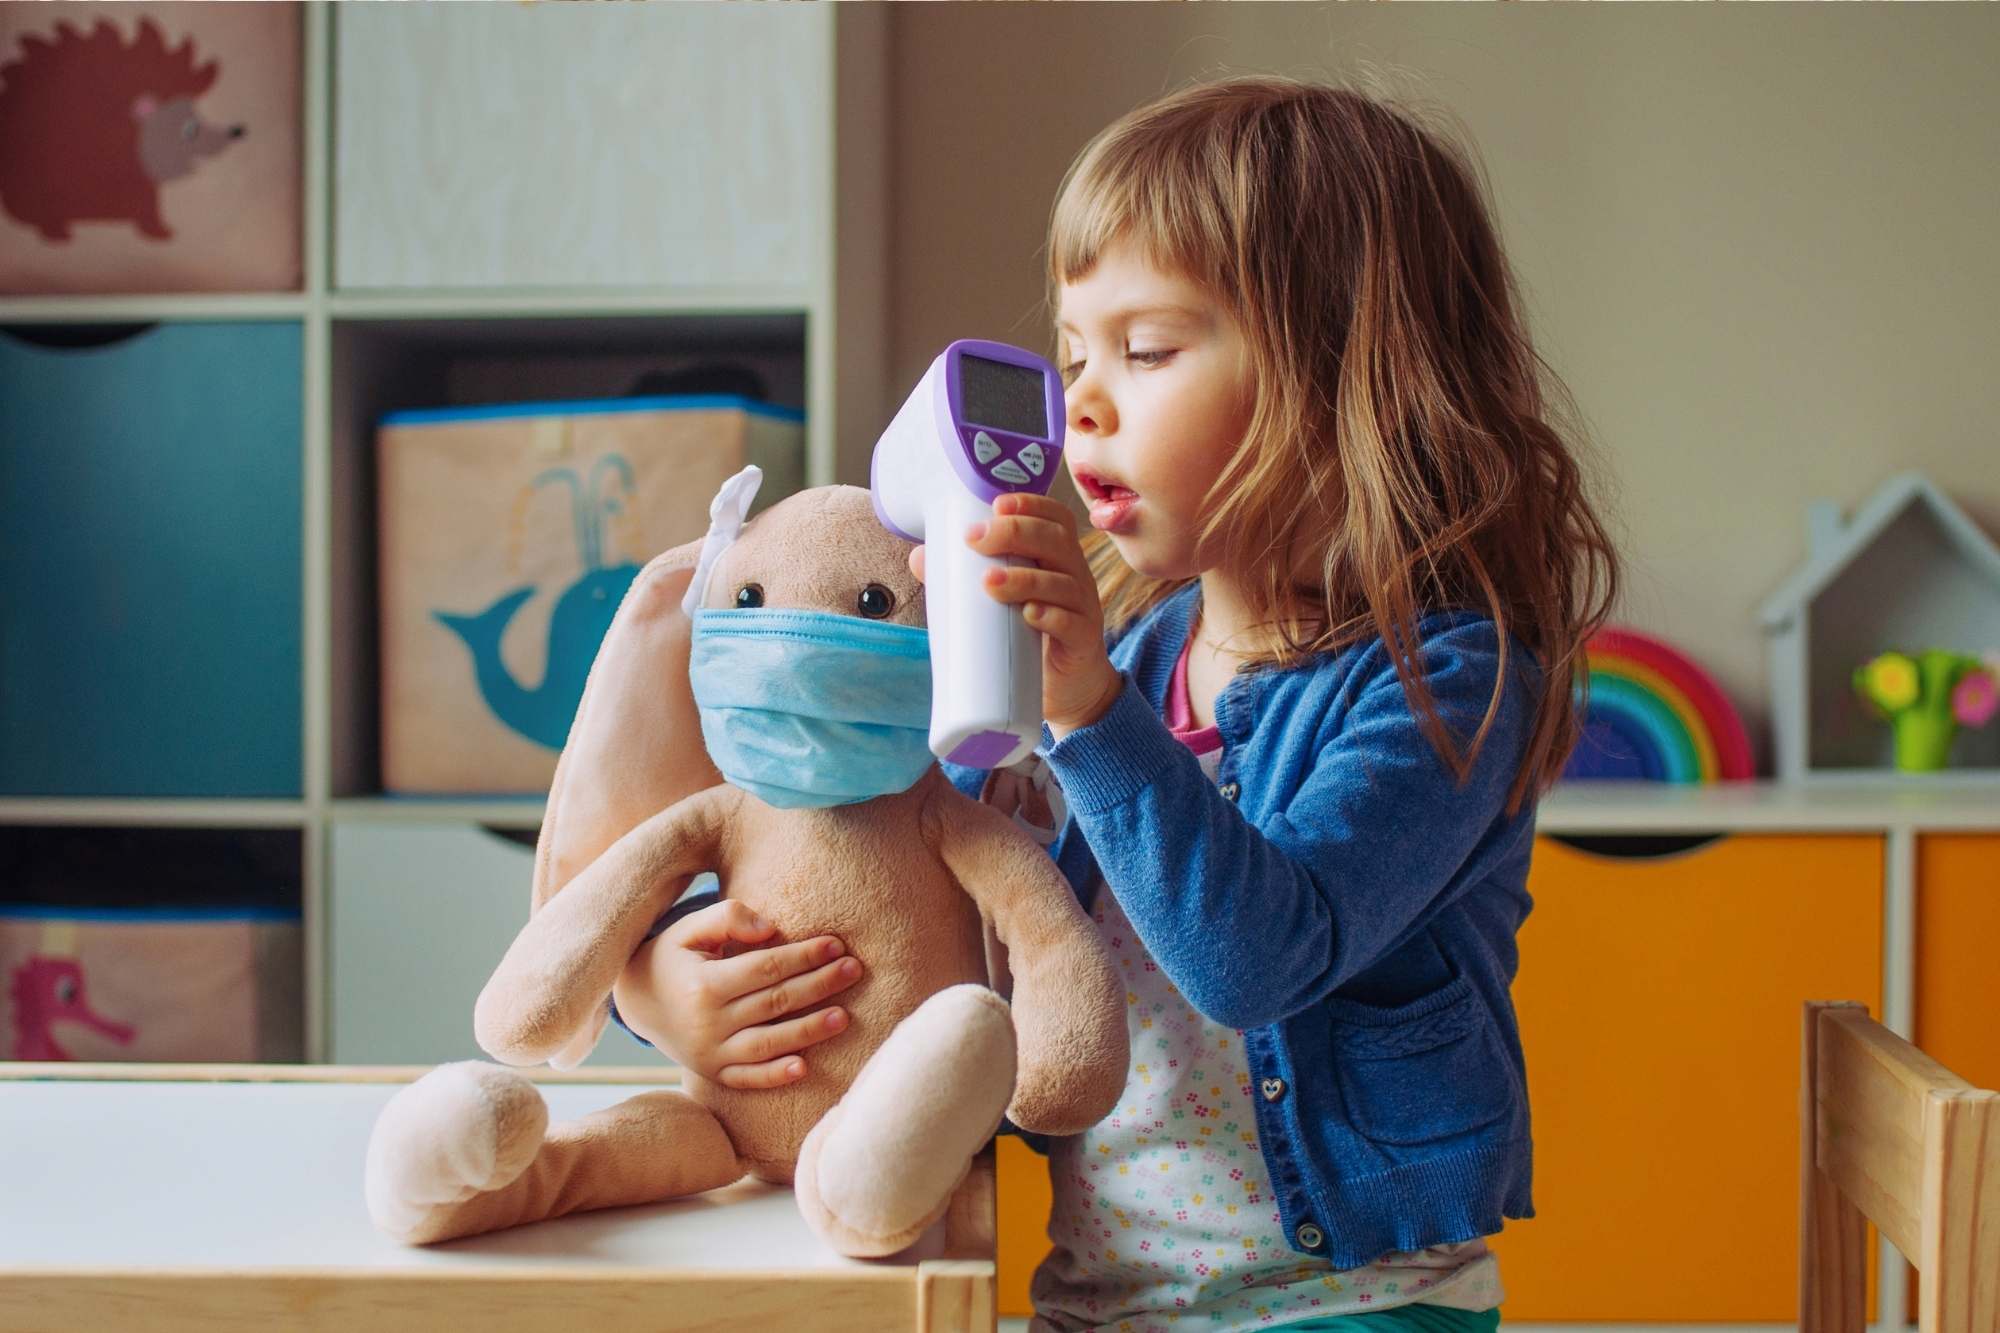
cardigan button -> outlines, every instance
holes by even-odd
[[[1318,1249],[1324,1241],[1324,1237],[1320,1229],[1311,1222],[1301,1223],[1297,1230],[1296,1236],[1300,1249],[1309,1251]]]
[[[1220,786],[1219,790],[1221,795],[1227,800],[1234,801],[1239,797],[1240,787],[1238,783],[1231,781]]]
[[[1284,1096],[1286,1089],[1285,1081],[1280,1078],[1264,1078],[1260,1085],[1261,1094],[1267,1102],[1277,1102]]]

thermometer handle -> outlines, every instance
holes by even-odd
[[[965,534],[974,523],[992,520],[991,505],[956,484],[937,487],[932,512],[926,515],[926,598],[933,683],[933,703],[930,742],[933,753],[959,764],[981,768],[999,767],[1026,757],[1040,738],[1041,668],[1039,635],[1027,625],[1019,607],[996,601],[983,585],[987,570],[1025,562],[983,556],[966,543]]]

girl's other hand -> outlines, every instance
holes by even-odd
[[[1074,515],[1057,499],[1025,493],[1006,493],[996,499],[994,518],[976,526],[964,538],[979,553],[995,557],[1018,557],[1031,563],[988,571],[984,590],[999,602],[1021,605],[1027,624],[1043,635],[1043,715],[1057,739],[1102,717],[1117,697],[1123,682],[1104,649],[1103,611],[1078,537]],[[924,577],[923,547],[912,552],[911,567],[920,580]]]
[[[823,936],[796,943],[766,945],[776,928],[739,901],[727,899],[684,917],[636,951],[613,990],[620,1018],[635,1032],[682,1065],[722,1086],[743,1089],[778,1087],[804,1077],[807,1064],[799,1052],[846,1029],[850,1017],[841,1007],[812,1008],[860,980],[861,967],[836,937]]]

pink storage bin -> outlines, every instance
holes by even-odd
[[[303,956],[299,909],[303,846],[298,830],[0,826],[0,1061],[288,1062],[304,1059]]]
[[[299,991],[300,929],[297,919],[219,913],[30,911],[0,911],[0,1060],[283,1062],[302,1059]]]

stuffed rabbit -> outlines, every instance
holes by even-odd
[[[907,567],[910,546],[880,525],[867,490],[836,486],[799,492],[744,523],[758,478],[749,468],[717,496],[709,537],[656,558],[635,578],[602,645],[556,773],[537,850],[531,916],[476,1002],[479,1044],[505,1065],[575,1065],[604,1028],[610,989],[653,923],[704,870],[791,940],[833,933],[867,963],[867,976],[842,998],[852,1017],[795,1085],[734,1091],[687,1072],[680,1091],[649,1091],[578,1122],[551,1126],[540,1093],[524,1075],[477,1061],[443,1066],[400,1092],[381,1113],[369,1146],[365,1190],[376,1225],[411,1243],[427,1243],[590,1209],[683,1197],[749,1176],[794,1186],[803,1215],[836,1252],[886,1256],[910,1245],[940,1216],[1004,1114],[1030,1132],[1077,1133],[1113,1109],[1128,1063],[1123,992],[1070,888],[1037,842],[1001,812],[967,798],[944,777],[926,749],[929,688],[923,589]]]

